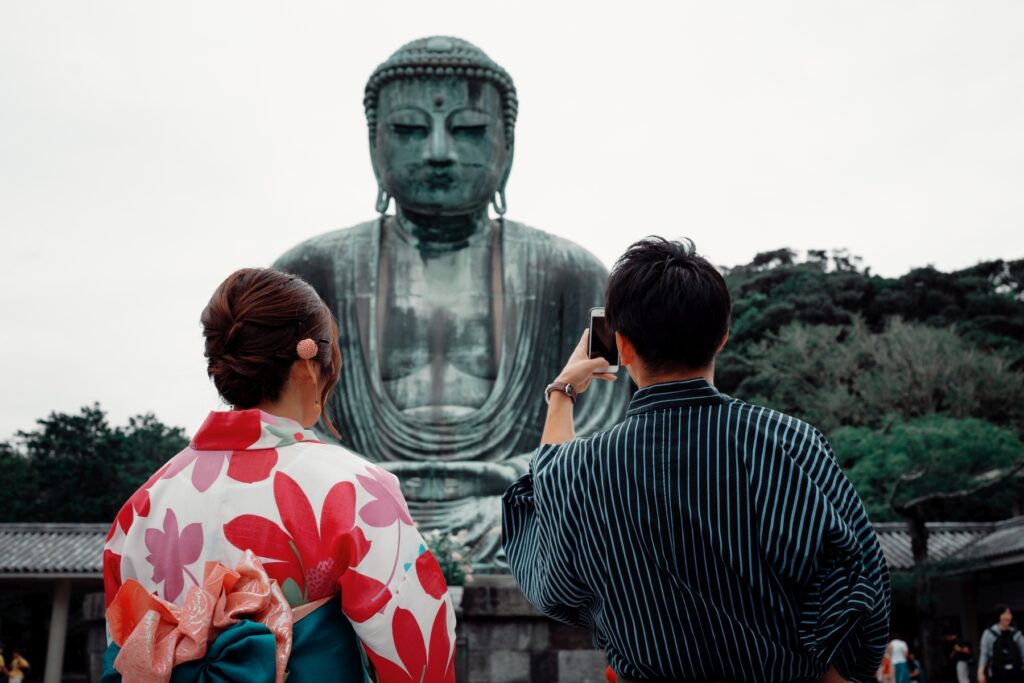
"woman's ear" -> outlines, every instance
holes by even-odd
[[[310,381],[314,383],[318,382],[319,378],[318,373],[318,368],[312,359],[298,359],[293,364],[290,373],[290,379],[303,382]]]

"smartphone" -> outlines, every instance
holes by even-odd
[[[619,363],[617,345],[616,347],[614,334],[609,325],[603,307],[599,307],[590,309],[589,340],[588,358],[604,357],[609,364],[608,372],[617,372]]]

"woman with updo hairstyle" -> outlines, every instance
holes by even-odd
[[[270,269],[243,269],[232,274],[217,288],[201,316],[209,377],[231,410],[211,412],[190,443],[149,478],[123,506],[109,532],[103,555],[109,640],[103,681],[147,682],[228,681],[299,683],[306,681],[454,682],[454,612],[442,572],[414,525],[395,476],[317,434],[313,428],[322,417],[328,431],[338,436],[323,410],[342,371],[338,329],[329,308],[303,279]]]

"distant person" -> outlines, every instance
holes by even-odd
[[[879,683],[894,683],[894,676],[890,656],[890,652],[888,644],[884,655],[875,677]]]
[[[1008,605],[1001,604],[996,606],[995,612],[997,619],[996,623],[984,631],[981,638],[978,673],[978,683],[1024,683],[1024,637],[1019,630],[1012,626],[1013,613]]]
[[[108,632],[114,640],[105,657],[106,674],[130,671],[134,680],[166,681],[172,669],[195,666],[198,659],[224,670],[210,681],[282,681],[287,670],[291,682],[364,680],[363,653],[375,669],[377,683],[409,680],[454,683],[454,612],[442,572],[410,517],[396,477],[341,447],[327,444],[313,431],[341,371],[337,327],[329,309],[304,280],[269,269],[243,269],[232,274],[217,288],[201,316],[208,375],[231,410],[211,412],[188,446],[165,464],[128,500],[112,525],[104,553]]]
[[[972,653],[971,646],[959,634],[952,634],[950,638],[950,647],[949,658],[954,666],[957,683],[969,683],[970,665],[972,658]]]
[[[926,677],[924,667],[913,651],[908,651],[906,657],[909,679],[915,683],[925,683]]]
[[[909,648],[906,642],[901,638],[900,634],[894,634],[887,648],[888,654],[893,670],[894,683],[910,683],[909,667],[907,661],[907,656]]]
[[[8,673],[8,679],[10,683],[20,683],[24,680],[25,674],[31,667],[28,661],[22,655],[20,650],[16,648],[12,650],[12,655]]]
[[[728,337],[732,300],[722,275],[688,243],[649,238],[633,244],[617,262],[606,285],[605,306],[621,362],[639,389],[630,402],[626,420],[583,440],[575,437],[573,405],[594,379],[611,380],[606,359],[589,359],[586,331],[562,371],[538,400],[549,399],[544,430],[529,470],[503,497],[503,538],[510,568],[528,599],[550,617],[591,630],[595,644],[604,649],[619,680],[762,681],[866,680],[874,676],[884,650],[890,614],[888,571],[876,537],[855,490],[840,469],[822,433],[798,419],[725,396],[714,387],[714,359]]]

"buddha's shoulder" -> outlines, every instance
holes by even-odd
[[[329,231],[302,241],[287,251],[274,262],[273,267],[288,272],[302,273],[308,269],[342,260],[359,244],[371,239],[379,226],[379,219],[373,219],[351,227]]]
[[[550,265],[560,265],[575,272],[590,271],[606,276],[607,270],[603,263],[586,248],[570,240],[522,223],[505,220],[506,241],[519,241],[533,245],[537,253]]]

